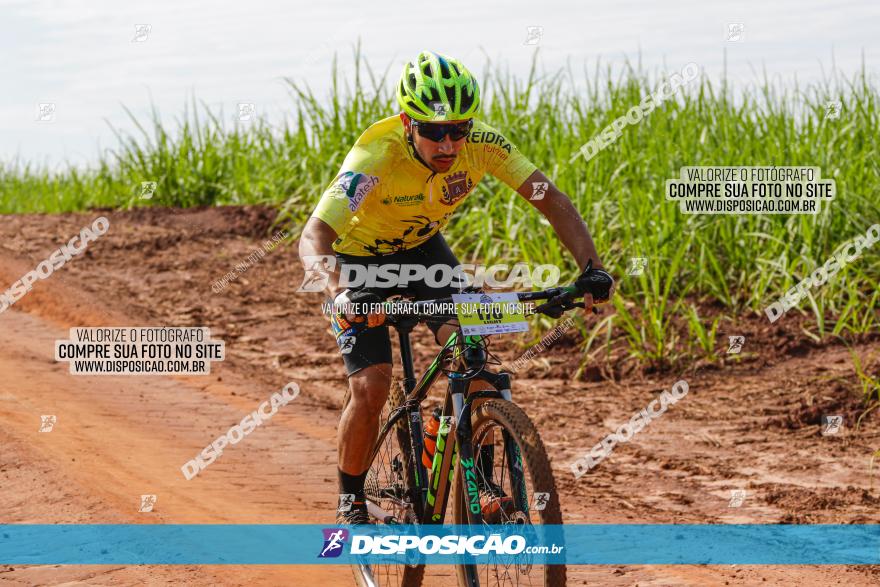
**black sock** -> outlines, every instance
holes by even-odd
[[[339,484],[339,494],[355,494],[355,501],[363,501],[365,497],[364,490],[364,486],[368,471],[358,475],[351,475],[344,472],[338,468]]]

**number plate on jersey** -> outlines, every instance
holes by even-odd
[[[525,318],[523,304],[518,301],[517,293],[509,293],[479,294],[453,294],[452,297],[462,329],[463,335],[486,335],[528,331],[529,327]]]

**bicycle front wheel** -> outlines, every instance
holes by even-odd
[[[551,467],[542,441],[535,427],[523,410],[511,402],[493,399],[481,402],[476,407],[472,416],[472,442],[474,453],[474,467],[482,488],[493,487],[502,497],[497,500],[489,500],[487,508],[481,501],[483,522],[489,524],[562,524],[560,505]],[[566,567],[562,565],[533,565],[527,557],[518,556],[513,560],[501,560],[485,565],[456,566],[459,585],[470,586],[476,576],[481,587],[500,586],[533,586],[564,587],[566,583]],[[456,524],[468,525],[468,498],[459,465],[456,469],[454,496],[454,518]]]
[[[397,523],[414,524],[418,522],[414,500],[418,498],[417,484],[411,469],[412,460],[407,418],[401,418],[378,439],[375,455],[369,469],[365,484],[366,499],[393,516]],[[402,562],[397,564],[352,564],[353,573],[358,587],[420,587],[425,569],[424,565],[408,564]],[[392,386],[387,403],[380,418],[381,425],[387,422],[390,411],[403,403],[404,395],[396,381]]]

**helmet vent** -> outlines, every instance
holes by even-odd
[[[461,93],[460,104],[459,109],[463,112],[467,112],[471,107],[473,103],[473,92],[463,91]]]
[[[458,60],[424,50],[416,59],[405,64],[397,94],[397,100],[403,111],[416,120],[427,121],[436,120],[442,111],[443,119],[451,121],[468,119],[478,115],[480,108],[480,90],[474,77]],[[437,105],[445,105],[441,110]]]

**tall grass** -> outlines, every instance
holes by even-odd
[[[615,315],[584,334],[587,341],[612,340],[612,332],[626,337],[632,356],[664,364],[693,351],[715,358],[718,318],[700,318],[706,302],[719,303],[730,316],[760,311],[829,258],[838,246],[880,220],[880,110],[877,88],[864,71],[847,80],[806,86],[764,83],[736,90],[705,78],[692,82],[591,160],[571,159],[583,144],[655,89],[660,78],[631,68],[619,75],[600,67],[576,77],[570,69],[541,76],[534,65],[527,79],[514,78],[490,63],[480,78],[485,95],[483,119],[500,129],[570,197],[586,219],[604,259],[620,279]],[[136,135],[118,133],[119,143],[94,169],[53,174],[21,163],[0,165],[0,212],[64,212],[92,207],[171,206],[256,203],[279,205],[284,221],[300,228],[355,139],[371,123],[396,112],[392,94],[394,80],[375,72],[356,50],[353,79],[342,79],[333,61],[330,96],[317,96],[305,85],[289,80],[295,117],[275,128],[262,121],[231,125],[203,106],[189,105],[178,122],[169,128],[156,113],[151,121],[136,121]],[[821,167],[823,177],[836,179],[838,196],[817,215],[684,215],[664,198],[664,180],[677,176],[682,165],[797,165]],[[545,220],[502,184],[489,178],[477,187],[447,229],[447,237],[463,261],[557,263],[564,276],[574,276],[577,269]],[[817,337],[879,331],[880,323],[880,256],[869,250],[800,306],[812,315],[808,334]],[[623,275],[629,257],[648,257],[648,268],[639,278]],[[137,200],[141,181],[158,182],[153,200]],[[828,101],[842,102],[840,119],[825,118]]]

